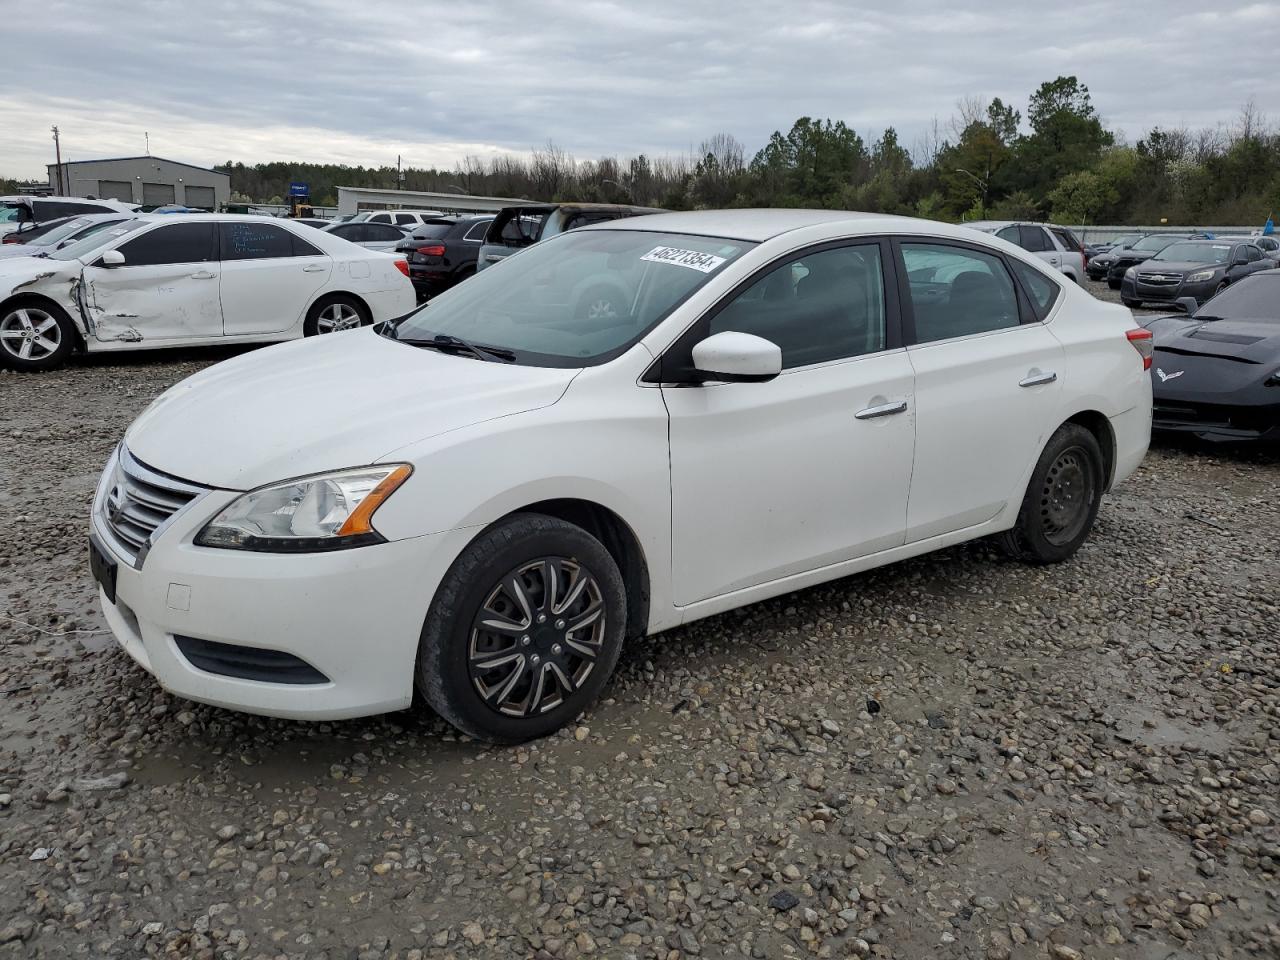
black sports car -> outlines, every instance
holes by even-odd
[[[1188,299],[1188,314],[1155,318],[1143,324],[1154,334],[1154,356],[1151,370],[1154,402],[1153,431],[1188,434],[1211,441],[1280,440],[1280,269],[1254,273],[1230,286],[1196,310]]]

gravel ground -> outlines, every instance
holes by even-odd
[[[1202,958],[1280,955],[1280,563],[1280,459],[1273,454],[1157,447],[1136,476],[1106,497],[1094,536],[1072,563],[1043,570],[1010,563],[978,543],[774,600],[629,646],[604,700],[565,734],[520,748],[492,748],[460,738],[424,710],[362,721],[311,724],[266,720],[183,702],[165,694],[106,635],[84,559],[85,514],[100,466],[125,426],[158,391],[228,352],[83,360],[52,376],[0,378],[0,645],[0,958],[243,957],[247,958],[592,957]]]

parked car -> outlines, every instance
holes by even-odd
[[[397,244],[396,251],[406,256],[409,264],[410,276],[420,301],[440,293],[475,273],[479,252],[487,230],[494,219],[493,214],[478,214],[459,217],[442,217],[427,221],[415,229],[410,236]]]
[[[1128,268],[1122,278],[1121,299],[1126,306],[1134,307],[1153,301],[1172,303],[1188,297],[1201,304],[1234,282],[1254,272],[1275,267],[1275,262],[1268,259],[1256,245],[1248,241],[1188,240],[1170,244],[1140,264]]]
[[[237,709],[296,718],[341,718],[410,707],[416,687],[435,710],[471,735],[511,743],[547,734],[576,717],[605,687],[625,639],[658,632],[719,612],[988,534],[1032,564],[1067,560],[1088,536],[1105,491],[1134,471],[1147,449],[1151,411],[1150,336],[1121,305],[1100,302],[1039,259],[966,228],[897,217],[776,209],[695,212],[625,219],[560,234],[446,292],[400,322],[246,354],[197,373],[160,396],[128,429],[104,471],[92,508],[91,561],[107,623],[125,649],[175,695]],[[628,284],[625,312],[609,325],[563,312],[577,286],[594,282]]]
[[[149,214],[118,223],[40,258],[26,257],[0,261],[0,363],[21,371],[44,371],[59,366],[75,349],[92,352],[233,343],[271,342],[330,332],[401,316],[412,309],[415,302],[404,259],[361,249],[318,231],[265,217],[195,214],[179,217]]]
[[[299,217],[297,218],[290,218],[292,222],[307,225],[319,229],[329,226],[335,222],[335,221],[317,217]]]
[[[327,225],[319,229],[324,232],[371,250],[386,252],[392,252],[407,235],[406,228],[378,222],[357,221]]]
[[[48,222],[32,231],[7,235],[0,247],[0,259],[27,256],[46,256],[52,251],[61,248],[110,226],[132,218],[132,214],[114,213],[85,215]]]
[[[132,213],[137,211],[138,205],[111,200],[102,200],[52,196],[44,197],[14,195],[0,197],[0,236],[13,232],[22,232],[53,219],[62,219],[70,216],[119,212]]]
[[[660,209],[625,205],[586,203],[568,204],[531,204],[505,208],[497,214],[487,232],[480,250],[476,268],[478,272],[519,250],[555,235],[584,226],[641,215],[663,213]]]
[[[1268,259],[1280,261],[1280,240],[1271,235],[1219,235],[1214,239],[1235,242],[1249,242],[1258,247]]]
[[[1156,318],[1143,322],[1154,334],[1153,392],[1154,396],[1153,431],[1186,434],[1213,441],[1280,441],[1280,269],[1253,273],[1223,290],[1198,309],[1188,301],[1188,314]]]
[[[1095,256],[1136,242],[1142,238],[1145,234],[1137,233],[1122,235],[1113,239],[1090,244],[1085,244],[1084,251],[1086,262],[1086,269]],[[1101,279],[1101,276],[1096,277],[1090,272],[1090,279]]]
[[[996,221],[973,221],[964,225],[1008,241],[1034,254],[1078,283],[1082,282],[1085,275],[1086,259],[1083,246],[1071,231],[1058,225],[1043,223]]]
[[[50,231],[75,219],[72,215],[48,220],[36,225],[28,225],[21,232],[15,231],[0,236],[0,251],[5,247],[24,246],[29,242],[38,239]]]
[[[442,216],[441,211],[429,210],[396,210],[392,211],[367,211],[359,213],[350,218],[352,222],[365,222],[397,225],[412,229],[426,220]]]
[[[1193,239],[1189,234],[1149,234],[1129,247],[1118,247],[1091,260],[1088,266],[1089,277],[1097,279],[1105,279],[1111,289],[1119,290],[1125,272],[1131,267],[1146,260],[1170,244],[1182,240]]]

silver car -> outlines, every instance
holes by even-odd
[[[324,232],[340,237],[367,249],[389,252],[394,252],[396,247],[408,234],[408,230],[403,227],[389,224],[364,221],[351,221],[336,223],[320,228]]]
[[[1078,284],[1084,280],[1086,260],[1081,242],[1069,229],[1055,224],[1014,221],[972,221],[963,225],[1007,240],[1046,261]]]

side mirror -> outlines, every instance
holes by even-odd
[[[114,267],[122,265],[127,261],[122,252],[113,249],[105,252],[101,257],[100,262],[103,267]]]
[[[695,369],[706,375],[706,379],[727,382],[764,382],[776,378],[782,370],[782,356],[780,347],[770,341],[755,335],[732,331],[725,331],[706,338],[692,348],[692,358]]]
[[[1179,297],[1176,302],[1180,306],[1184,309],[1188,317],[1194,317],[1199,307],[1197,300],[1192,297]]]

